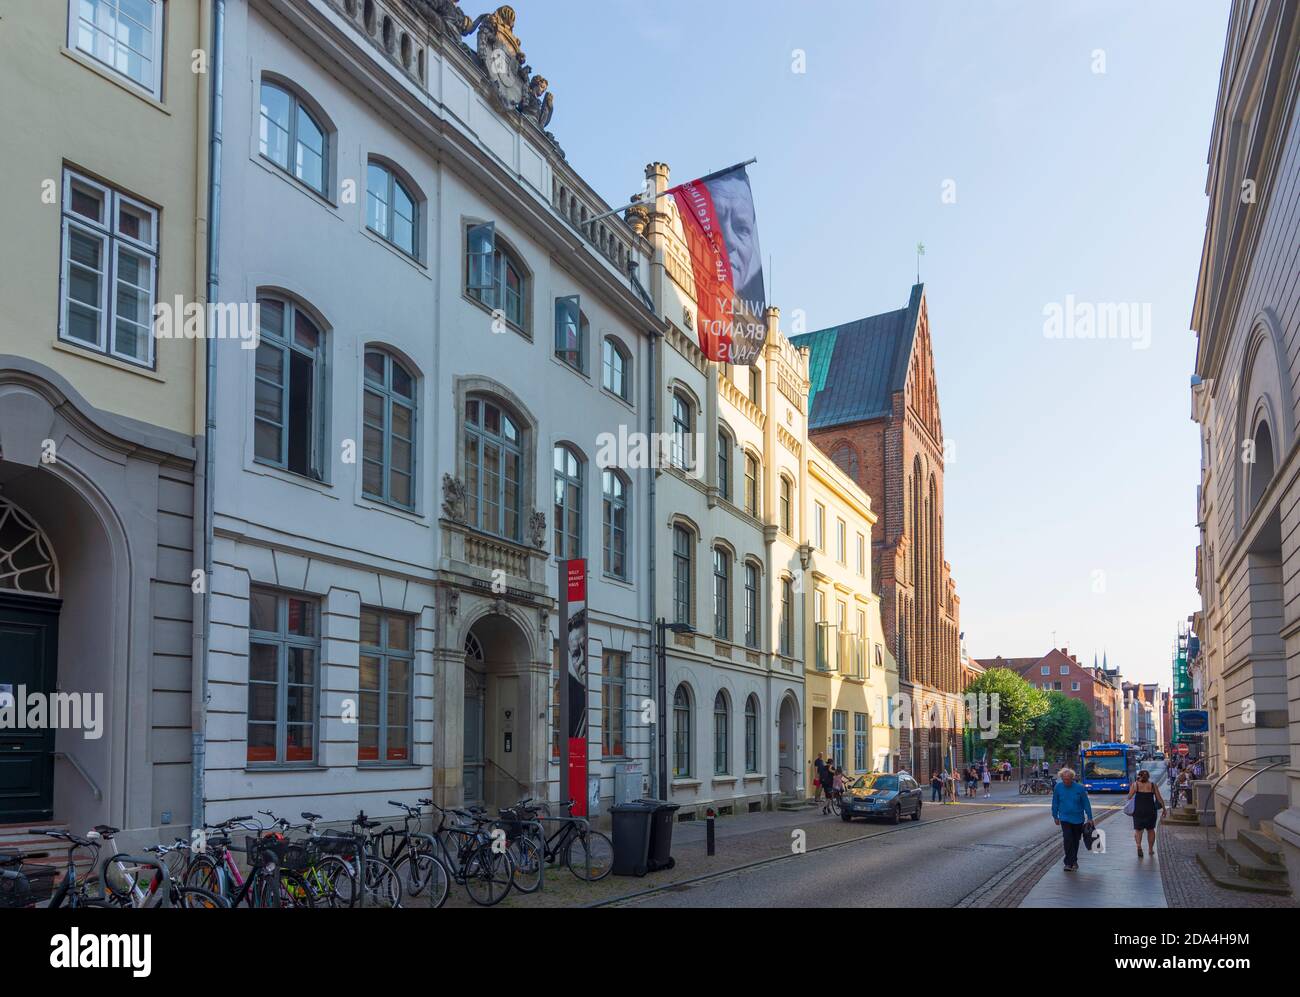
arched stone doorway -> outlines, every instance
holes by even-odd
[[[510,804],[525,796],[545,798],[545,740],[547,708],[547,673],[534,664],[530,642],[521,625],[509,615],[492,611],[474,621],[464,640],[463,801],[477,803],[492,809]]]
[[[798,779],[801,768],[797,760],[800,754],[797,739],[797,708],[793,697],[788,695],[782,699],[778,717],[778,758],[780,791],[782,796],[795,796],[798,788]]]

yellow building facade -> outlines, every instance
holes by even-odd
[[[879,596],[872,587],[871,530],[877,518],[871,507],[871,499],[819,449],[809,443],[805,451],[805,511],[808,540],[805,592],[805,725],[808,732],[805,781],[809,796],[815,795],[813,762],[819,752],[850,776],[875,771],[887,771],[898,746],[897,732],[889,722],[898,689],[898,669],[883,636]]]
[[[201,564],[205,352],[202,338],[155,338],[156,306],[201,306],[206,302],[210,67],[213,9],[209,0],[2,0],[0,8],[0,128],[5,137],[0,219],[0,510],[0,692],[77,702],[76,723],[0,732],[0,831],[48,820],[81,832],[99,822],[123,828],[125,845],[157,842],[162,826],[187,824],[193,792],[192,690],[198,680],[195,620],[203,608],[194,573]]]

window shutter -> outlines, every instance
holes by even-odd
[[[468,234],[468,288],[474,290],[491,290],[494,285],[493,260],[495,252],[495,234],[494,221],[470,227]]]

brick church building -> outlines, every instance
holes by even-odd
[[[872,534],[873,588],[880,593],[883,628],[898,662],[900,691],[906,697],[895,767],[909,770],[924,780],[940,766],[962,764],[963,685],[958,595],[944,551],[944,444],[924,286],[917,283],[906,307],[792,338],[794,345],[810,349],[810,439],[869,494],[879,515]]]

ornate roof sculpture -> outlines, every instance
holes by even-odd
[[[457,41],[476,32],[476,49],[462,43],[465,50],[474,54],[503,110],[516,112],[539,128],[563,159],[564,154],[553,134],[546,130],[553,116],[554,97],[545,78],[532,72],[514,30],[516,12],[510,5],[503,5],[472,20],[461,10],[457,0],[411,0],[412,4],[423,13],[431,25],[442,30],[446,36]]]

